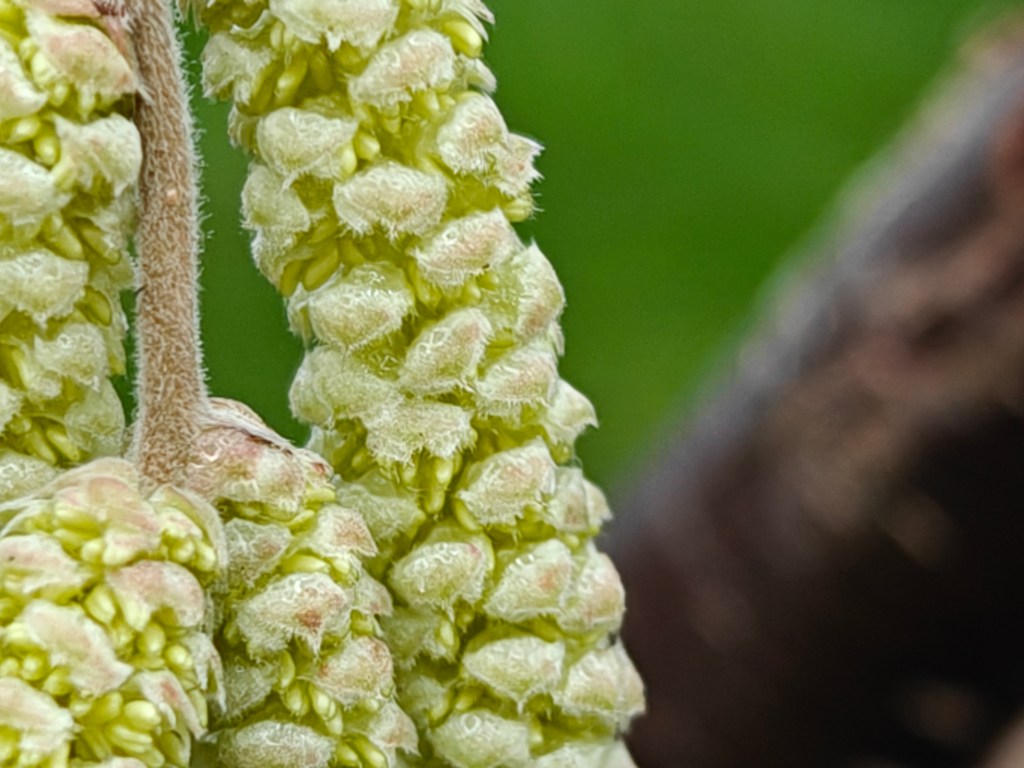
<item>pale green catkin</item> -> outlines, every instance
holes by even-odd
[[[210,0],[198,12],[212,33],[204,57],[206,91],[233,100],[231,136],[255,155],[242,203],[259,268],[287,297],[291,324],[311,345],[292,389],[293,410],[316,427],[312,444],[344,479],[337,501],[363,515],[380,549],[368,570],[392,591],[395,608],[381,623],[395,662],[399,700],[419,731],[418,753],[406,752],[386,761],[309,755],[305,767],[332,765],[581,768],[617,768],[634,765],[616,736],[643,707],[642,684],[615,635],[621,624],[625,596],[615,567],[590,541],[609,514],[604,497],[574,463],[574,440],[596,418],[588,400],[558,376],[564,294],[551,266],[536,245],[523,245],[510,224],[531,215],[536,142],[509,132],[492,98],[494,77],[480,59],[489,12],[480,0]]]
[[[123,459],[103,458],[63,472],[55,481],[32,493],[0,506],[0,768],[133,768],[188,767],[193,739],[205,733],[208,695],[221,692],[220,665],[207,631],[212,609],[207,593],[225,562],[226,545],[216,510],[198,497],[164,486],[146,494],[136,470]]]
[[[336,504],[331,469],[317,454],[293,447],[273,432],[249,409],[235,401],[212,400],[213,420],[203,425],[187,473],[189,487],[204,497],[215,500],[224,520],[229,564],[227,580],[217,593],[218,617],[215,641],[224,663],[226,706],[212,720],[214,748],[210,759],[223,768],[295,768],[327,764],[380,766],[394,764],[396,750],[416,748],[416,728],[394,701],[393,663],[376,617],[392,610],[388,590],[366,572],[361,560],[378,552],[367,526],[358,513]]]
[[[134,219],[134,199],[141,158],[140,140],[128,115],[138,86],[118,19],[103,16],[91,0],[0,0],[0,286],[0,499],[12,498],[53,478],[58,469],[98,456],[121,452],[125,418],[109,377],[124,372],[123,339],[126,327],[119,294],[133,283],[133,269],[127,257],[127,241]]]

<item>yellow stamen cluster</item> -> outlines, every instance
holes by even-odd
[[[395,766],[397,751],[416,749],[415,727],[394,701],[393,663],[376,617],[392,612],[388,590],[364,571],[361,560],[378,552],[364,521],[357,512],[336,503],[330,468],[315,453],[291,447],[247,408],[233,401],[213,400],[214,418],[204,426],[188,470],[189,486],[217,503],[224,518],[229,564],[226,588],[218,597],[219,625],[215,640],[225,666],[226,710],[213,722],[217,764],[229,768],[289,768],[314,765]]]
[[[293,411],[316,427],[312,444],[344,478],[338,501],[362,513],[381,550],[369,570],[391,589],[397,608],[381,622],[398,670],[399,700],[418,726],[420,755],[406,757],[409,765],[497,768],[501,766],[631,766],[631,759],[615,737],[643,707],[642,683],[615,636],[623,615],[623,588],[613,565],[590,541],[609,514],[603,495],[573,464],[574,440],[595,418],[591,403],[557,375],[563,293],[551,265],[536,245],[523,245],[511,225],[531,215],[536,143],[510,132],[491,97],[495,79],[480,60],[489,13],[481,0],[209,0],[197,10],[211,32],[204,60],[207,92],[232,99],[231,135],[255,155],[242,202],[257,265],[287,298],[291,324],[311,345],[291,392]]]
[[[0,499],[12,498],[54,477],[56,468],[75,464],[95,456],[120,452],[125,418],[108,377],[124,371],[123,337],[126,325],[118,296],[134,279],[125,251],[133,216],[133,197],[141,160],[140,140],[128,114],[137,85],[118,19],[104,16],[91,0],[0,0],[0,286]]]
[[[188,767],[192,740],[206,730],[208,694],[220,691],[220,665],[206,627],[211,608],[206,593],[224,562],[226,548],[215,509],[192,495],[164,486],[147,495],[140,491],[140,481],[131,464],[119,459],[101,459],[65,472],[49,485],[0,507],[0,766],[6,768],[104,766],[111,768]]]

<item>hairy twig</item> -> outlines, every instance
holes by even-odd
[[[205,388],[201,366],[196,299],[197,199],[190,114],[179,68],[180,51],[172,23],[170,5],[160,0],[140,0],[131,22],[143,92],[138,100],[136,119],[142,138],[144,157],[141,178],[141,217],[137,238],[142,280],[138,310],[140,411],[135,436],[135,449],[142,473],[155,482],[169,482],[178,478],[197,430],[197,420],[205,408]]]

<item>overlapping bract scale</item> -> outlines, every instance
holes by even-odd
[[[393,654],[399,701],[419,730],[418,750],[389,756],[381,765],[447,765],[463,768],[566,765],[614,768],[633,764],[616,736],[643,707],[642,685],[616,637],[625,597],[615,567],[590,541],[609,514],[604,495],[573,465],[575,438],[596,420],[589,401],[557,375],[563,339],[557,322],[566,298],[550,263],[536,245],[522,243],[512,225],[530,216],[539,144],[511,132],[491,96],[495,80],[480,59],[489,12],[479,0],[335,0],[331,2],[206,0],[197,11],[212,33],[204,58],[207,93],[232,100],[231,135],[254,155],[243,203],[257,265],[288,299],[290,324],[311,346],[290,391],[293,411],[315,427],[311,444],[342,477],[337,503],[360,514],[378,547],[367,568],[391,593],[395,609],[379,621]],[[259,739],[288,741],[302,765],[378,765],[364,756],[331,754],[317,738],[266,730]],[[247,702],[263,692],[267,679],[251,671],[244,675]],[[315,125],[316,139],[297,140]],[[369,646],[351,658],[374,657]],[[270,547],[277,533],[261,533]]]

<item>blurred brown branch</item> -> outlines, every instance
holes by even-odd
[[[811,273],[794,281],[776,310],[742,349],[735,369],[684,434],[618,503],[622,523],[611,543],[630,595],[626,639],[649,684],[649,715],[636,727],[632,745],[642,768],[956,767],[978,765],[1024,701],[1024,24],[1012,22],[968,46],[964,70],[947,86],[849,208],[838,234],[809,259]]]

